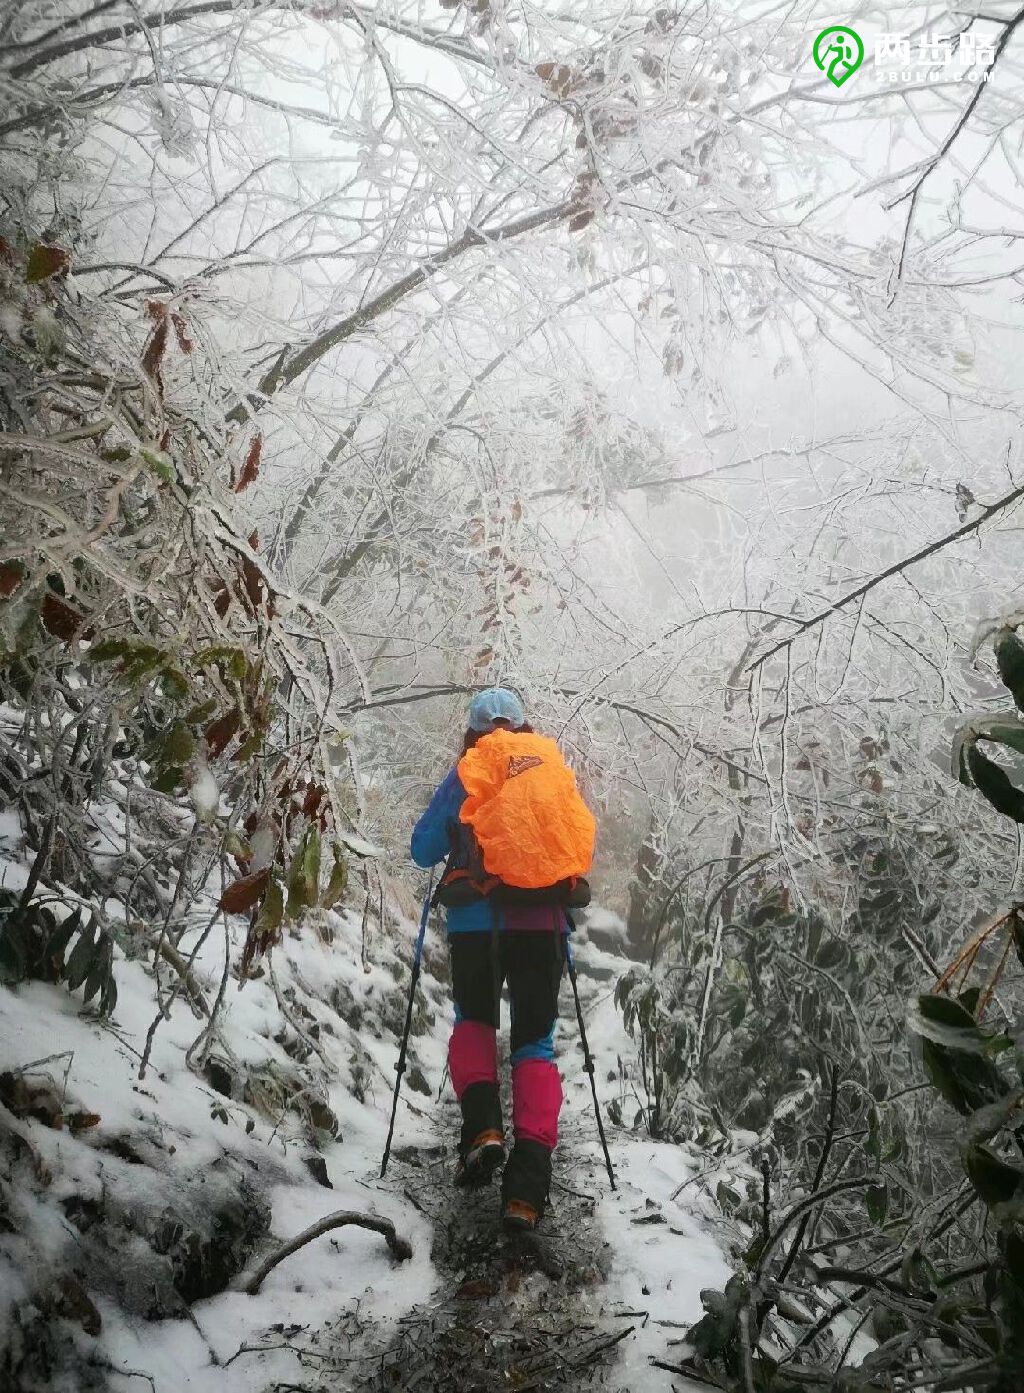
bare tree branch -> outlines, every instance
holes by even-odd
[[[242,1289],[249,1295],[257,1294],[268,1274],[282,1261],[319,1236],[343,1226],[354,1225],[382,1234],[397,1260],[406,1261],[413,1256],[412,1244],[397,1234],[393,1221],[377,1216],[351,1211],[337,1211],[321,1219],[278,1248],[265,1259],[253,1276],[246,1281]]]

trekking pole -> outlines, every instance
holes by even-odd
[[[388,1133],[380,1174],[381,1180],[385,1177],[391,1150],[402,1078],[406,1068],[406,1057],[416,990],[420,974],[424,940],[431,907],[434,874],[432,870],[423,904],[413,963],[411,985],[398,1061],[396,1067],[397,1073]]]
[[[610,1184],[612,1190],[616,1191],[615,1177],[607,1143],[596,1090],[594,1060],[589,1047],[578,988],[575,963],[568,935],[564,934],[564,938],[566,962],[574,996],[577,1019],[585,1058],[585,1070],[589,1075],[596,1119]]]

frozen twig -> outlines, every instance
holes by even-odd
[[[388,1246],[397,1259],[404,1262],[412,1257],[413,1251],[411,1244],[397,1233],[392,1221],[381,1217],[346,1210],[335,1212],[326,1216],[284,1244],[267,1257],[256,1272],[246,1283],[243,1289],[249,1295],[257,1294],[268,1274],[282,1261],[319,1236],[343,1226],[354,1225],[379,1233],[384,1236]]]

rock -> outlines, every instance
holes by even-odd
[[[63,1202],[64,1213],[78,1231],[74,1249],[76,1262],[88,1276],[89,1291],[104,1294],[135,1315],[157,1320],[180,1315],[187,1304],[223,1291],[245,1265],[270,1228],[270,1206],[262,1192],[235,1162],[225,1159],[210,1166],[186,1171],[163,1162],[156,1167],[141,1160],[133,1166],[131,1182],[124,1181],[113,1166],[108,1169],[102,1198],[75,1194]],[[81,1324],[89,1315],[83,1304]],[[64,1293],[65,1304],[76,1293]]]
[[[304,1164],[317,1183],[324,1187],[334,1189],[328,1175],[325,1158],[318,1155],[311,1155],[304,1158]]]
[[[610,911],[595,906],[587,909],[584,913],[580,927],[585,928],[587,940],[596,947],[612,953],[621,954],[625,952],[627,941],[627,927],[619,916]]]
[[[576,961],[578,976],[587,978],[594,981],[603,982],[610,981],[616,978],[619,974],[614,968],[590,962],[586,956],[577,954]]]
[[[347,983],[340,982],[335,985],[330,997],[330,1004],[337,1013],[352,1029],[358,1032],[361,1028],[363,1023],[364,1007],[356,999]]]
[[[56,1278],[50,1290],[43,1299],[54,1314],[78,1324],[89,1335],[98,1336],[102,1328],[102,1321],[99,1313],[78,1277],[70,1273],[65,1273]]]
[[[238,1091],[235,1072],[227,1061],[211,1055],[207,1060],[204,1067],[204,1074],[211,1087],[222,1096],[229,1098],[236,1098]]]
[[[407,1079],[409,1088],[428,1097],[431,1097],[432,1090],[419,1064],[415,1064],[408,1070]]]
[[[104,1215],[104,1208],[101,1200],[75,1195],[71,1195],[62,1201],[61,1207],[66,1217],[80,1233],[87,1233]]]
[[[174,1291],[185,1305],[221,1292],[244,1266],[269,1228],[271,1207],[249,1180],[232,1167],[225,1167],[223,1172],[207,1170],[186,1187],[185,1202],[170,1206],[154,1217],[146,1236],[153,1251],[167,1259]]]

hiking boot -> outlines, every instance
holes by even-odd
[[[495,1170],[505,1162],[505,1147],[502,1133],[496,1129],[487,1129],[474,1138],[462,1160],[462,1172],[464,1183],[472,1184],[488,1182]]]
[[[551,1177],[551,1151],[540,1143],[529,1139],[517,1139],[504,1171],[502,1182],[503,1221],[508,1229],[533,1230],[542,1218],[546,1207]]]
[[[540,1216],[536,1209],[524,1200],[506,1199],[503,1206],[502,1221],[506,1229],[521,1232],[531,1232],[536,1229]]]

